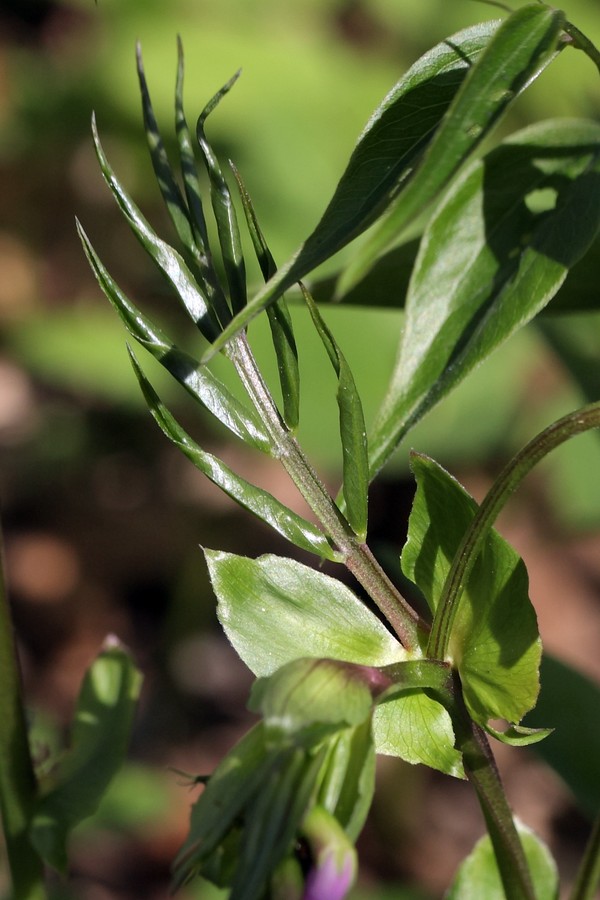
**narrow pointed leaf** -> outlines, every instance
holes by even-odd
[[[299,422],[299,405],[300,397],[298,356],[291,317],[284,297],[280,297],[266,309],[276,356],[283,401],[283,418],[290,429],[295,431]],[[237,182],[248,228],[265,282],[276,273],[276,265],[258,222],[252,201],[239,172],[231,162],[232,169]]]
[[[86,255],[101,288],[118,313],[128,332],[164,366],[176,380],[218,420],[247,444],[266,453],[270,452],[271,446],[269,437],[259,416],[235,398],[211,371],[172,343],[166,334],[147,317],[127,298],[102,264],[81,226],[77,223],[78,232],[82,241]]]
[[[45,783],[40,784],[40,796],[33,813],[31,827],[32,841],[43,859],[52,867],[64,873],[67,867],[67,843],[70,832],[78,823],[95,812],[110,782],[124,761],[129,739],[134,712],[141,685],[141,676],[129,656],[122,647],[112,639],[93,662],[85,676],[77,703],[70,739],[70,746]]]
[[[515,11],[502,23],[470,70],[446,114],[414,177],[376,228],[367,243],[359,249],[342,278],[341,290],[355,283],[386,248],[434,198],[445,186],[493,128],[511,103],[551,61],[556,55],[565,18],[563,13],[538,3],[532,3]]]
[[[176,421],[159,399],[130,350],[133,367],[151,414],[165,435],[215,484],[229,496],[298,547],[330,560],[336,559],[335,553],[324,534],[315,526],[293,512],[269,493],[251,484],[236,474],[218,458],[200,448]]]
[[[316,802],[335,816],[351,840],[356,840],[361,830],[371,805],[374,790],[375,768],[375,750],[372,733],[372,723],[369,718],[363,724],[353,728],[344,729],[329,742],[328,756],[321,772],[319,790]]]
[[[383,211],[398,192],[409,180],[468,72],[498,27],[498,22],[490,22],[461,31],[434,47],[416,62],[388,94],[373,114],[361,136],[330,202],[318,225],[300,249],[250,301],[213,346],[214,352],[277,297],[365,230]]]
[[[318,334],[324,345],[338,379],[337,398],[339,412],[340,432],[343,457],[343,494],[345,502],[345,514],[349,523],[358,537],[363,540],[366,536],[369,475],[366,430],[362,405],[350,367],[338,346],[331,332],[322,318],[315,303],[308,291],[302,286],[303,296]]]
[[[179,297],[189,315],[203,334],[210,340],[220,331],[220,327],[200,286],[180,255],[174,248],[158,237],[140,211],[118,181],[108,162],[100,143],[94,118],[92,125],[95,148],[103,176],[115,199],[139,242],[163,273]]]
[[[465,701],[473,718],[484,725],[491,718],[502,718],[516,724],[535,703],[539,690],[539,668],[541,649],[535,613],[528,597],[528,581],[526,569],[518,554],[492,529],[485,540],[483,548],[474,565],[458,609],[450,641],[451,660],[460,673]],[[459,483],[432,460],[413,453],[411,465],[417,481],[417,490],[409,522],[408,540],[402,553],[401,561],[404,574],[418,585],[434,613],[449,570],[462,538],[477,509],[476,504]]]
[[[237,216],[230,191],[216,155],[206,137],[204,129],[205,120],[231,88],[239,76],[239,71],[209,102],[198,119],[196,134],[209,177],[211,198],[233,312],[238,312],[244,308],[247,301],[245,268]]]
[[[197,277],[211,309],[215,311],[221,323],[226,324],[231,316],[211,262],[208,250],[208,239],[201,201],[191,142],[183,110],[183,55],[180,40],[178,46],[178,71],[176,97],[176,123],[185,188],[189,208],[178,184],[168,158],[152,106],[143,66],[141,47],[138,42],[136,50],[138,76],[141,90],[144,125],[153,166],[163,198],[179,238],[188,253],[194,273]]]
[[[205,554],[213,588],[218,601],[217,613],[228,638],[241,658],[257,676],[269,675],[282,665],[299,657],[329,658],[375,666],[387,665],[406,658],[406,652],[386,628],[345,585],[333,578],[292,560],[269,555],[254,560],[218,551],[205,550]]]
[[[226,756],[211,776],[200,798],[192,807],[190,829],[188,836],[173,864],[173,888],[179,887],[196,874],[204,859],[212,853],[235,822],[249,798],[261,783],[269,764],[266,755],[264,740],[264,726],[260,722],[246,734]]]
[[[486,835],[479,841],[461,866],[447,896],[447,900],[504,900],[506,895],[499,872],[490,838]],[[557,900],[559,884],[557,868],[549,849],[529,828],[517,821],[517,827],[533,882],[536,900]]]
[[[160,190],[177,233],[182,243],[194,257],[198,258],[198,248],[195,241],[187,208],[182,193],[173,173],[156,119],[150,97],[144,70],[140,43],[136,47],[137,70],[141,94],[144,125],[153,168],[156,175]]]
[[[406,318],[398,360],[369,441],[371,474],[375,474],[411,427],[502,342],[544,308],[559,289],[568,272],[592,243],[600,225],[600,127],[595,123],[577,120],[560,120],[537,124],[516,134],[471,167],[455,182],[425,230],[406,302]]]

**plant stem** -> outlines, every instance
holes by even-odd
[[[247,341],[246,335],[242,333],[234,338],[228,346],[228,353],[249,396],[262,418],[269,433],[274,456],[280,461],[337,548],[345,565],[367,592],[394,630],[407,651],[417,651],[421,644],[420,638],[428,627],[402,596],[377,562],[367,545],[358,539],[305,455],[294,436],[285,425],[257,366]]]
[[[12,896],[21,900],[44,900],[46,894],[43,882],[43,868],[41,860],[30,842],[28,828],[36,793],[36,782],[30,754],[24,710],[22,700],[21,682],[11,616],[4,581],[1,538],[0,534],[0,779],[0,807],[7,853],[13,888]]]
[[[600,813],[596,819],[590,836],[571,896],[571,900],[593,900],[597,895],[597,891],[600,884]]]
[[[483,813],[507,900],[537,900],[523,847],[515,825],[514,820],[486,734],[470,717],[464,703],[458,674],[454,673],[455,692],[452,717],[456,735],[456,745],[463,755],[463,765],[468,778],[475,790]]]
[[[427,652],[429,658],[446,660],[452,627],[461,597],[478,554],[488,533],[501,510],[529,471],[549,453],[570,438],[600,425],[600,402],[584,407],[559,419],[535,437],[517,454],[512,458],[499,475],[478,509],[456,553],[443,588],[430,634]]]

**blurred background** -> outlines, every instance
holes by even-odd
[[[171,239],[145,147],[134,58],[135,41],[141,40],[150,89],[165,137],[171,140],[177,33],[182,36],[186,55],[186,109],[191,123],[209,98],[241,66],[243,76],[208,124],[210,137],[222,158],[231,157],[242,171],[276,260],[286,260],[317,223],[356,140],[374,108],[411,63],[430,46],[462,27],[496,16],[493,8],[463,0],[170,0],[2,0],[0,17],[0,489],[8,575],[36,752],[61,745],[84,671],[109,632],[126,642],[146,677],[129,759],[95,817],[79,827],[72,841],[72,871],[67,884],[56,880],[56,899],[118,900],[167,897],[170,862],[185,836],[193,793],[169,767],[193,773],[209,773],[251,721],[245,707],[251,676],[220,634],[200,545],[255,556],[265,552],[294,553],[210,486],[158,431],[145,408],[127,358],[123,331],[94,281],[74,231],[77,214],[105,263],[129,296],[169,325],[172,334],[185,342],[174,302],[119,215],[98,171],[90,135],[90,113],[95,109],[102,141],[117,174],[158,230]],[[410,445],[439,459],[480,499],[508,455],[554,418],[600,395],[600,319],[583,307],[597,305],[598,247],[584,271],[590,288],[577,315],[566,316],[558,299],[540,326],[528,327],[506,345],[410,436]],[[503,518],[501,531],[525,557],[545,647],[592,678],[600,678],[600,439],[588,434],[562,448],[530,478]],[[483,827],[469,787],[392,759],[381,759],[378,796],[361,840],[361,881],[354,900],[439,898]],[[499,749],[499,760],[513,806],[558,852],[566,885],[573,874],[589,825],[564,784],[530,752]],[[369,419],[383,393],[401,330],[401,312],[333,308],[324,313],[354,370]],[[334,389],[322,352],[301,312],[295,312],[303,378],[302,440],[333,490],[337,487],[339,458]],[[582,53],[568,51],[522,99],[501,129],[508,131],[544,117],[600,115],[600,91],[594,67]],[[202,445],[294,507],[297,502],[280,470],[223,441],[223,433],[193,409],[150,360],[146,368],[161,394]],[[373,488],[370,516],[373,547],[391,572],[396,572],[413,491],[405,447]],[[600,7],[586,0],[568,0],[567,15],[593,39],[600,40]],[[220,892],[198,883],[184,897],[213,900]],[[259,324],[250,332],[261,353],[266,340]],[[0,893],[7,888],[0,857]]]

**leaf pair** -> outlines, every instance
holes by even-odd
[[[348,243],[389,209],[365,248],[356,255],[342,285],[342,291],[357,280],[389,244],[429,205],[473,152],[521,90],[540,73],[556,54],[564,14],[535,3],[517,10],[501,26],[494,22],[463,30],[432,49],[417,62],[387,96],[366,127],[322,219],[296,255],[248,303],[213,344],[213,353],[283,292]]]

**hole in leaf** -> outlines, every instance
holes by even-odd
[[[528,209],[534,214],[538,214],[551,211],[555,208],[558,195],[556,188],[547,187],[531,191],[525,198],[525,203]]]

